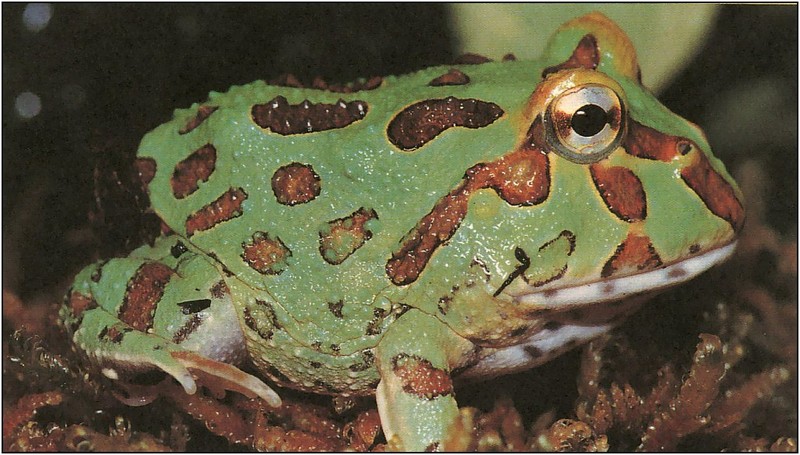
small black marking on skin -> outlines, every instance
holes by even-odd
[[[689,248],[689,253],[691,254],[695,254],[699,252],[701,248],[700,246],[696,244],[692,244]]]
[[[437,452],[439,448],[440,444],[438,441],[435,441],[428,445],[424,450],[424,452]]]
[[[172,342],[179,344],[186,340],[202,323],[203,319],[200,315],[195,314],[174,334]]]
[[[526,345],[522,348],[528,355],[530,357],[533,359],[537,359],[543,356],[544,354],[542,350],[532,345]]]
[[[98,266],[93,272],[90,278],[92,282],[97,283],[99,282],[102,277],[102,267],[103,266],[99,265]]]
[[[438,299],[438,310],[441,314],[446,316],[448,310],[453,299],[450,295],[446,295]]]
[[[103,328],[98,335],[98,339],[102,340],[107,334],[109,327],[107,326]]]
[[[510,338],[515,338],[525,334],[528,328],[524,326],[523,326],[513,329],[509,334]]]
[[[310,361],[310,363],[309,363],[311,367],[317,369],[322,367],[322,365],[320,362],[314,361]]]
[[[482,271],[484,275],[485,279],[487,283],[489,282],[491,278],[491,274],[486,264],[481,260],[477,258],[473,258],[473,260],[470,265],[470,267],[474,266],[478,266]]]
[[[211,299],[196,299],[177,303],[178,306],[181,307],[181,312],[185,315],[194,314],[204,310],[210,307],[211,303]]]
[[[337,344],[332,344],[331,343],[330,348],[334,353],[338,354],[340,350],[340,346]]]
[[[258,334],[262,338],[266,340],[271,340],[274,334],[272,330],[269,330],[265,332],[259,327],[252,315],[249,308],[245,307],[243,311],[245,325]]]
[[[312,348],[317,351],[320,351],[321,347],[321,342],[317,341],[315,343],[314,341],[311,345]]]
[[[336,302],[328,302],[328,307],[330,312],[336,317],[340,319],[343,318],[342,310],[344,304],[343,300],[340,300]]]
[[[265,301],[264,300],[256,299],[256,303],[260,306],[264,308],[268,315],[270,322],[274,329],[278,330],[282,328],[281,324],[277,321],[277,316],[272,305]]]
[[[519,247],[515,247],[515,255],[516,259],[520,262],[520,265],[512,272],[495,292],[492,297],[497,297],[511,282],[526,271],[530,265],[530,259],[523,249]]]
[[[369,336],[374,335],[381,333],[380,323],[384,319],[386,311],[381,308],[373,308],[373,316],[372,320],[368,323],[365,334]]]
[[[172,256],[177,259],[178,258],[184,253],[188,251],[188,248],[180,241],[179,240],[176,244],[171,247],[170,251]]]
[[[210,257],[219,264],[222,268],[223,273],[227,276],[230,277],[234,275],[225,265],[218,257],[215,252],[212,251],[207,253],[209,257]]]
[[[557,330],[563,326],[563,324],[559,322],[554,320],[550,320],[544,324],[543,328],[546,330],[552,331],[556,331]]]

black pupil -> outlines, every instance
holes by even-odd
[[[591,137],[602,131],[608,121],[608,117],[606,111],[602,108],[594,104],[587,104],[578,109],[572,116],[571,125],[572,129],[579,135],[585,137]]]

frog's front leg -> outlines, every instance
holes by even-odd
[[[378,366],[381,377],[376,394],[379,414],[387,441],[406,451],[419,451],[442,450],[459,413],[454,394],[450,371],[462,361],[472,349],[472,343],[459,336],[440,320],[413,308],[394,322],[381,341],[377,349]]]

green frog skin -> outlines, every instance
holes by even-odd
[[[209,95],[208,101],[175,111],[173,119],[142,138],[135,165],[167,233],[125,257],[95,263],[77,274],[60,316],[77,350],[123,388],[140,374],[161,370],[191,394],[209,383],[280,406],[280,397],[268,384],[337,396],[376,395],[383,430],[392,447],[413,451],[442,449],[459,414],[452,380],[491,377],[531,368],[614,327],[654,292],[692,278],[731,255],[744,218],[741,193],[698,127],[667,110],[642,84],[635,52],[627,36],[611,21],[596,12],[561,26],[539,61],[503,61],[433,67],[409,75],[371,79],[348,86],[316,89],[256,82]],[[130,404],[146,404],[149,396],[130,394]]]

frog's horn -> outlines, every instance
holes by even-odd
[[[574,49],[573,56],[561,65],[579,58],[575,55],[580,51],[587,52],[585,47],[590,44],[596,47],[597,68],[604,71],[612,71],[635,80],[640,80],[639,67],[634,47],[629,38],[622,29],[606,16],[598,12],[593,12],[572,20],[564,24],[558,29],[549,42],[546,54],[557,61],[564,61],[564,48]]]

